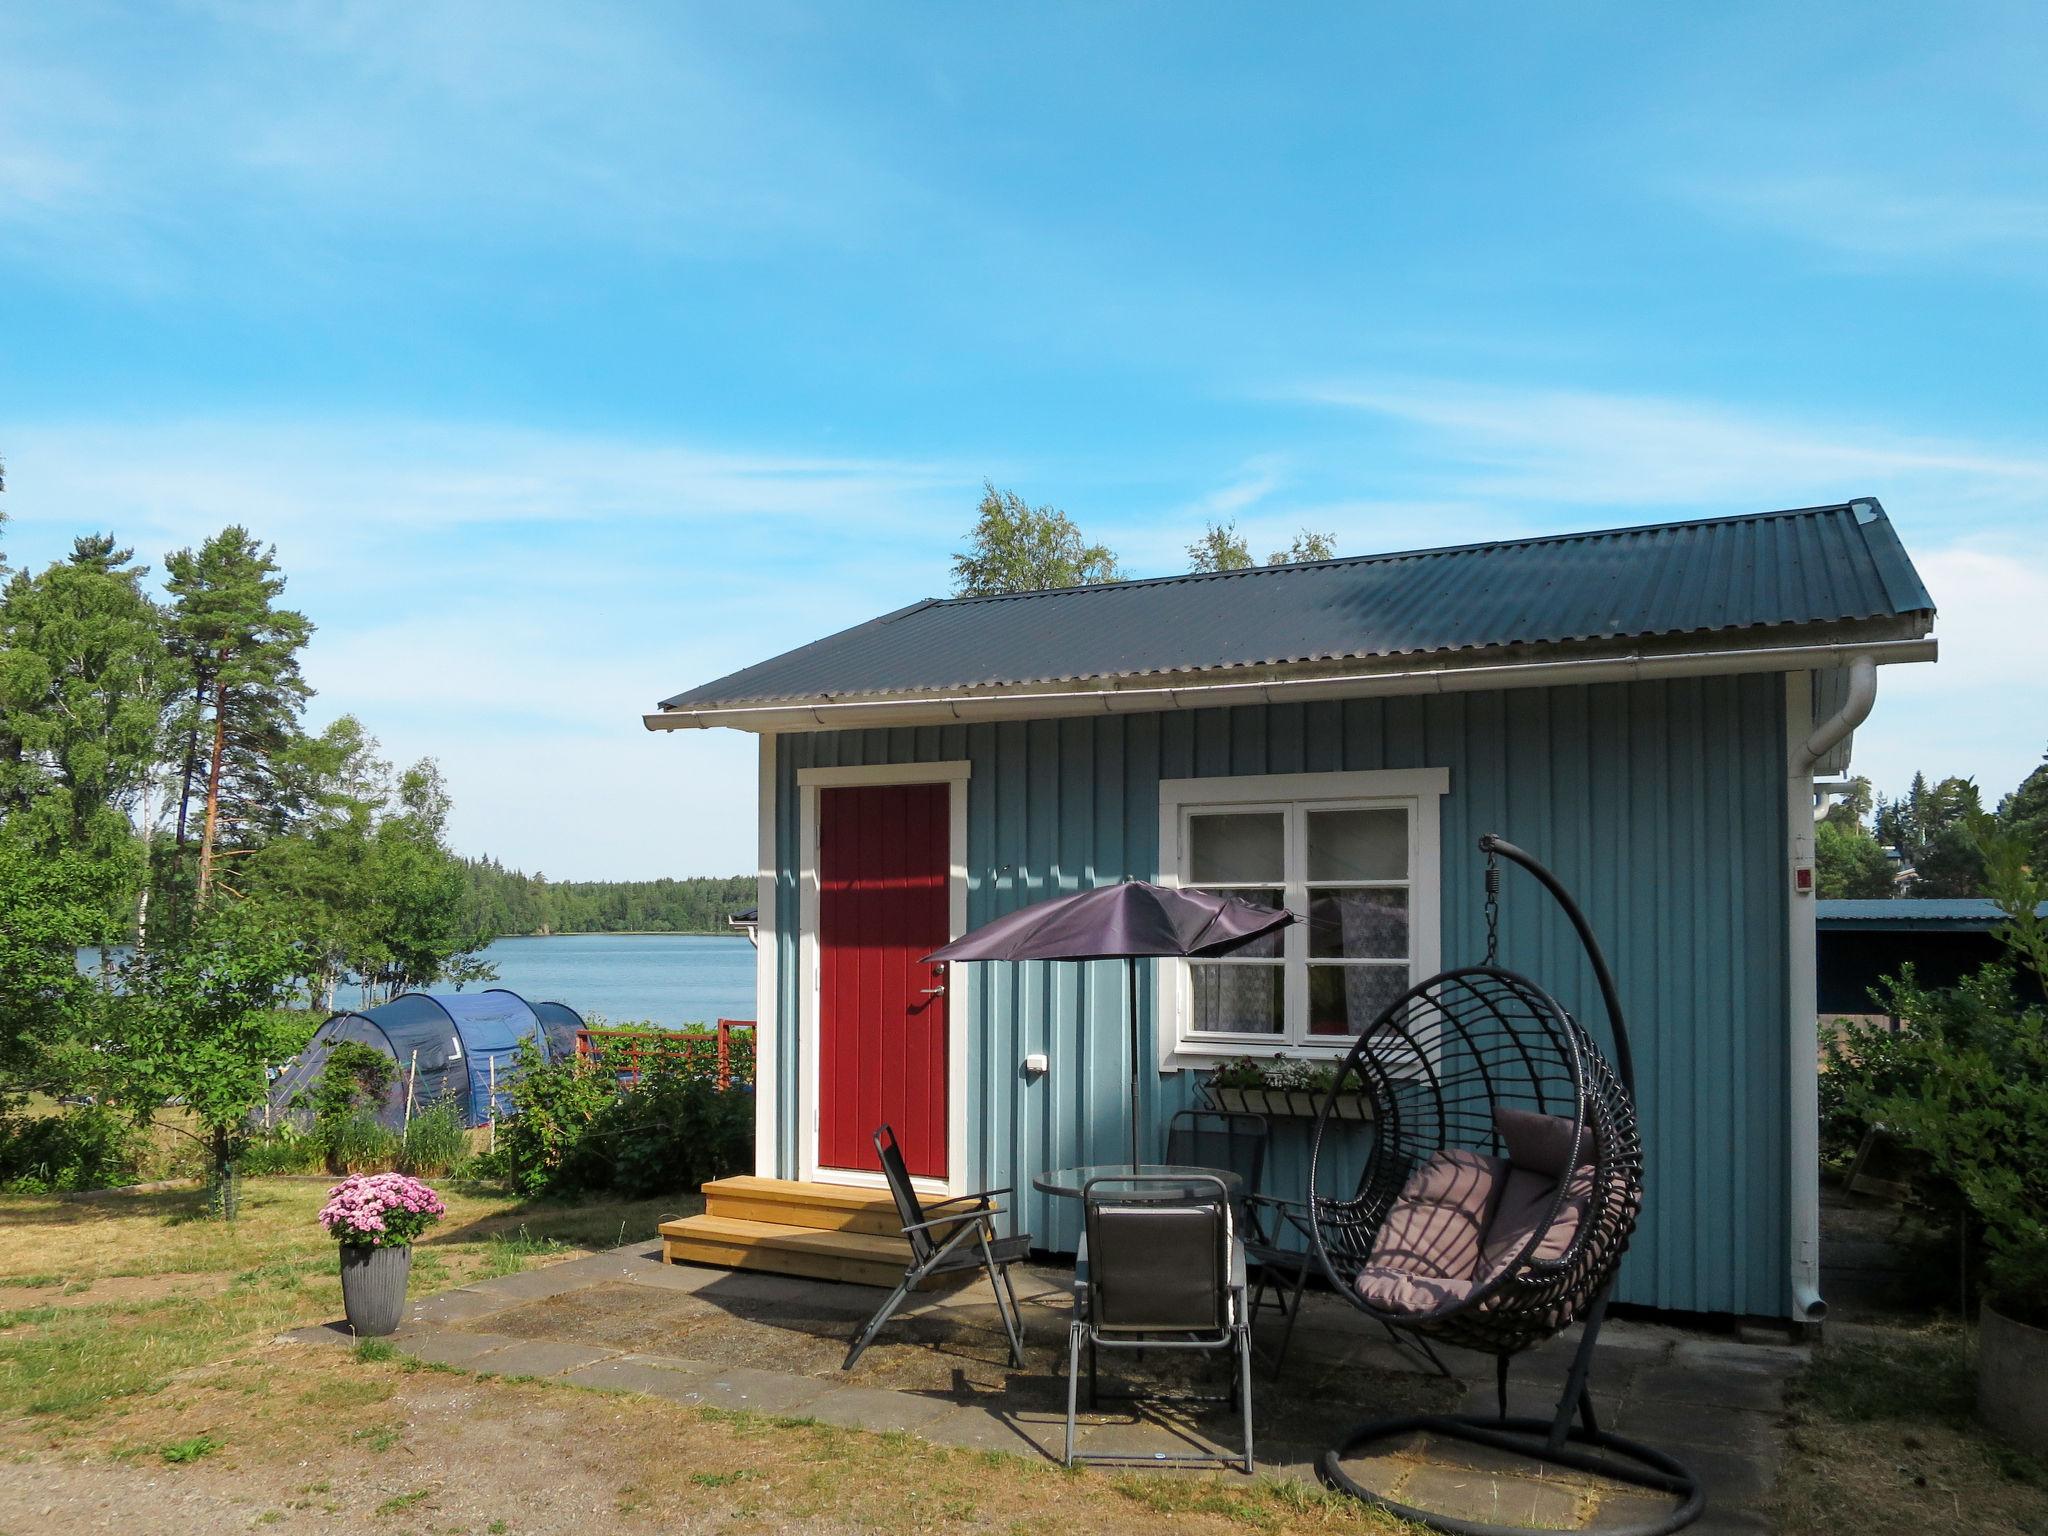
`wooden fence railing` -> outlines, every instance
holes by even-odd
[[[668,1030],[580,1029],[577,1033],[577,1056],[608,1064],[624,1087],[636,1085],[649,1065],[657,1063],[669,1070],[710,1080],[721,1090],[754,1084],[754,1020],[720,1018],[713,1029]]]

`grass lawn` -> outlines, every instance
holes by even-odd
[[[942,1449],[912,1437],[718,1412],[537,1382],[470,1376],[403,1361],[378,1340],[351,1351],[274,1342],[283,1329],[340,1315],[336,1251],[314,1220],[327,1180],[249,1179],[235,1227],[209,1222],[196,1188],[80,1199],[0,1198],[0,1465],[0,1533],[61,1527],[139,1498],[159,1530],[242,1531],[257,1528],[506,1534],[615,1529],[1118,1532],[1167,1524],[1186,1531],[1386,1531],[1406,1528],[1318,1490],[1287,1482],[1069,1472],[1010,1455]],[[451,1214],[415,1252],[415,1295],[652,1235],[658,1219],[693,1207],[695,1198],[564,1206],[456,1186],[442,1190]]]
[[[1829,1340],[1793,1389],[1789,1404],[1786,1459],[1774,1503],[1778,1529],[1790,1536],[1850,1533],[1869,1536],[1984,1536],[1999,1532],[2048,1536],[2048,1469],[1990,1437],[1974,1419],[1975,1375],[1968,1336],[1957,1327],[1831,1327]]]

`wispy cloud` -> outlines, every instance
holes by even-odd
[[[788,248],[862,246],[899,221],[916,194],[885,157],[863,148],[857,131],[749,65],[709,17],[551,8],[502,0],[499,4],[217,5],[112,20],[81,4],[0,20],[0,51],[9,61],[0,133],[0,242],[50,268],[157,290],[200,279],[229,222],[234,244],[291,254],[306,281],[322,271],[336,237],[495,241],[531,249],[606,240],[614,249],[721,256]]]
[[[1918,502],[1942,513],[2031,519],[2048,499],[2048,450],[1918,436],[1880,424],[1807,420],[1679,398],[1567,389],[1518,389],[1442,381],[1376,379],[1311,383],[1296,392],[1301,399],[1371,415],[1418,432],[1436,468],[1428,477],[1437,493],[1499,502],[1720,510],[1825,503],[1867,493],[1897,508]]]
[[[2036,279],[2041,275],[2040,257],[2048,248],[2048,198],[1982,187],[1909,185],[1872,176],[1815,172],[1791,175],[1768,172],[1688,183],[1683,191],[1691,200],[1730,219],[1860,259],[1883,262],[1968,261],[2009,263]]]

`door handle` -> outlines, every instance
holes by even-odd
[[[921,989],[922,995],[932,996],[945,994],[946,988],[942,985],[940,986]]]

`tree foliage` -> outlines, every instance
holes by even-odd
[[[1892,896],[1897,871],[1884,847],[1859,825],[1824,817],[1815,827],[1815,846],[1818,896],[1822,899],[1862,898],[1867,900]]]
[[[1206,524],[1203,535],[1186,547],[1191,572],[1210,573],[1249,568],[1255,564],[1248,540],[1238,533],[1235,522]],[[1331,559],[1334,554],[1334,535],[1302,529],[1288,545],[1273,552],[1265,562],[1268,566]]]
[[[170,649],[182,672],[179,732],[184,743],[177,822],[180,852],[189,840],[195,796],[198,809],[196,896],[203,903],[211,893],[221,847],[250,846],[294,808],[277,770],[297,732],[300,710],[311,693],[300,674],[298,655],[314,628],[303,614],[277,605],[286,583],[276,564],[274,547],[265,548],[240,526],[230,526],[197,547],[172,554],[166,561],[171,602]]]
[[[509,870],[493,859],[465,862],[468,911],[477,930],[504,935],[643,932],[731,934],[730,918],[757,903],[757,884],[755,876],[665,878],[639,881],[553,882],[544,875]]]
[[[1116,581],[1119,574],[1116,557],[1105,545],[1089,542],[1065,512],[1050,506],[1030,507],[1022,498],[987,481],[967,547],[952,557],[955,593],[962,596],[1002,594]]]

